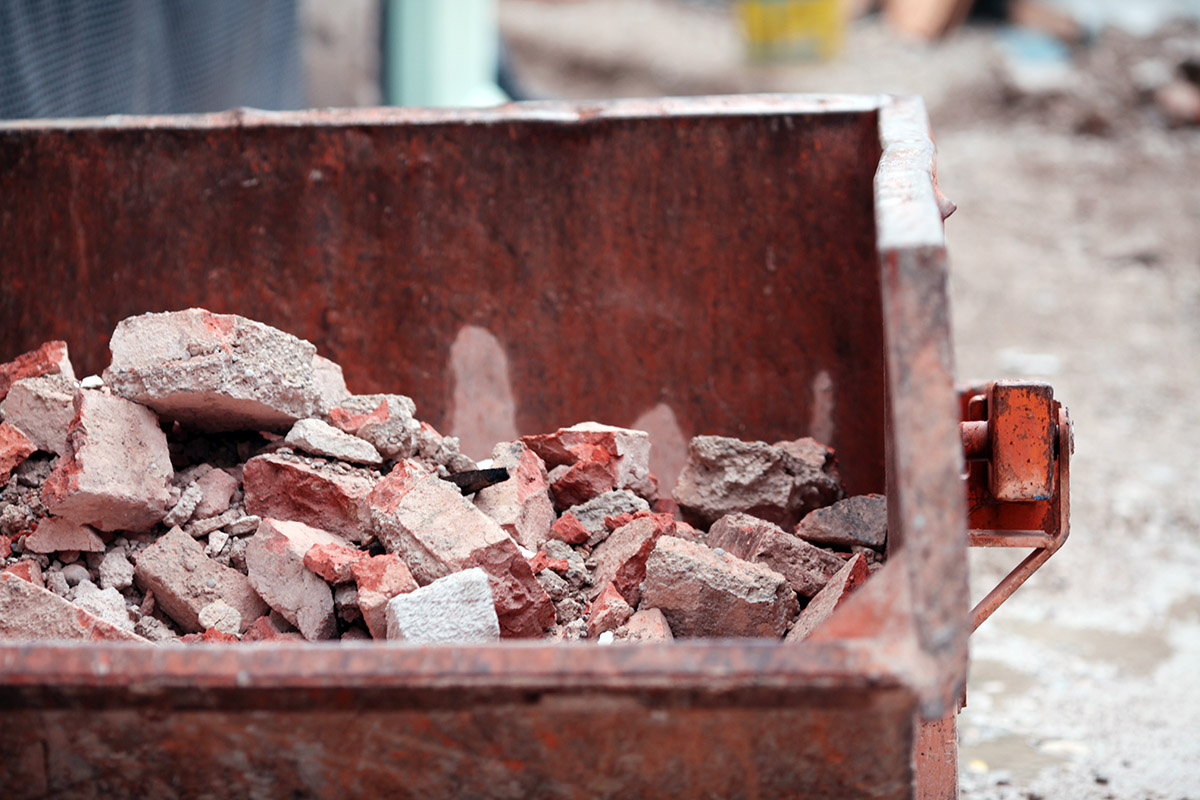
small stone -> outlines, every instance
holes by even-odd
[[[65,575],[60,571],[42,573],[46,588],[55,594],[64,598],[69,594],[70,586]]]
[[[374,446],[359,437],[346,433],[318,419],[302,419],[295,423],[284,440],[285,444],[310,454],[370,465],[382,464],[383,459]]]
[[[208,537],[208,543],[205,549],[206,554],[211,558],[214,558],[221,554],[230,538],[230,534],[220,530],[216,530],[211,532]]]
[[[572,597],[565,597],[555,603],[557,622],[560,625],[567,625],[583,618],[586,608],[580,601]]]
[[[106,589],[124,590],[132,586],[135,570],[133,565],[123,552],[114,550],[105,553],[100,562],[97,570],[101,588]]]
[[[421,644],[457,644],[493,642],[500,638],[500,630],[488,574],[479,568],[470,568],[444,577],[414,591],[396,596],[386,606],[387,638]]]
[[[104,386],[103,380],[100,376],[94,375],[88,375],[80,381],[80,388],[85,389],[99,389]]]
[[[215,629],[223,633],[236,635],[240,632],[242,620],[240,612],[227,604],[222,599],[217,599],[205,606],[200,612],[198,618],[201,626],[206,630]]]
[[[60,573],[66,581],[68,586],[75,587],[83,581],[90,580],[90,573],[84,565],[80,564],[71,564],[63,567]]]
[[[335,608],[338,618],[349,624],[361,619],[362,615],[358,603],[358,591],[356,585],[352,583],[345,583],[334,586],[334,600]]]

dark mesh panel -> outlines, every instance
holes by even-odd
[[[3,0],[0,4],[0,118],[94,116],[121,113],[177,113],[212,111],[244,106],[269,109],[302,108],[304,96],[297,11],[294,0]]]

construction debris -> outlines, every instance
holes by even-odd
[[[457,442],[417,419],[413,400],[398,394],[352,395],[337,364],[317,356],[312,345],[250,319],[192,309],[126,319],[112,336],[113,364],[90,389],[75,380],[63,343],[52,342],[1,367],[7,414],[0,433],[0,638],[208,642],[389,639],[418,644],[488,642],[503,638],[545,638],[552,641],[665,642],[684,637],[743,636],[803,639],[881,562],[886,543],[886,505],[880,496],[845,498],[831,449],[812,439],[768,443],[698,435],[672,497],[662,495],[649,467],[650,437],[641,431],[588,422],[495,445],[490,461],[477,465],[459,452]]]

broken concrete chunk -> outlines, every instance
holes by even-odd
[[[549,493],[549,483],[545,466],[540,457],[520,442],[499,443],[492,452],[493,466],[508,468],[509,479],[479,490],[474,501],[478,508],[493,519],[517,542],[528,549],[537,550],[550,536],[550,529],[555,520],[554,508]]]
[[[302,419],[294,424],[284,439],[285,444],[310,454],[370,465],[382,464],[383,460],[376,448],[362,438],[346,433],[318,419]]]
[[[194,519],[184,526],[184,531],[195,538],[201,538],[232,524],[241,517],[240,512],[236,509],[230,509],[212,518],[200,519]]]
[[[161,522],[168,527],[181,526],[191,520],[198,505],[203,496],[203,491],[194,482],[182,492],[179,499],[171,508]]]
[[[336,632],[332,591],[327,583],[304,566],[304,555],[316,544],[334,545],[346,543],[331,533],[297,522],[264,518],[255,534],[247,543],[246,560],[249,583],[268,605],[292,624],[310,641],[333,638]]]
[[[589,547],[594,547],[612,532],[605,524],[605,518],[618,516],[623,513],[636,513],[640,511],[649,511],[650,507],[648,502],[631,491],[622,489],[604,493],[586,502],[568,509],[564,516],[568,513],[575,517],[589,535],[586,542]]]
[[[25,540],[25,550],[36,553],[50,553],[67,551],[88,552],[104,552],[105,544],[91,527],[75,523],[65,519],[51,517],[41,520],[32,534],[28,535]]]
[[[327,415],[330,410],[343,402],[351,396],[345,381],[342,367],[335,362],[318,354],[314,354],[313,361],[313,379],[317,394],[317,411],[323,415]]]
[[[825,507],[810,511],[796,527],[796,536],[810,542],[845,547],[862,546],[880,549],[885,548],[887,533],[887,514],[886,497],[876,494],[868,494],[844,499]]]
[[[8,566],[3,569],[3,572],[22,578],[37,586],[45,588],[46,584],[43,572],[38,562],[33,560],[25,560]]]
[[[103,374],[104,383],[115,393],[152,409],[162,416],[200,430],[282,430],[317,412],[319,395],[313,369],[315,347],[308,342],[264,324],[242,317],[195,308],[182,311],[144,314],[120,321],[109,342],[113,361]]]
[[[591,557],[595,565],[592,578],[594,585],[588,596],[593,598],[604,588],[612,584],[631,606],[637,606],[646,569],[646,562],[660,537],[674,535],[674,520],[670,515],[662,514],[637,518],[620,527],[596,547]]]
[[[75,395],[79,390],[74,382],[56,375],[22,379],[13,384],[3,404],[3,419],[26,435],[40,450],[60,455],[67,451],[67,432],[75,413]]]
[[[592,604],[591,611],[587,620],[587,638],[596,640],[602,633],[614,631],[626,622],[633,615],[633,609],[613,584],[609,583],[602,590]]]
[[[831,451],[810,438],[774,445],[716,436],[696,436],[689,443],[688,457],[673,494],[687,522],[705,530],[719,518],[731,513],[745,513],[774,523],[790,531],[808,511],[839,500],[843,493]]]
[[[784,575],[793,589],[803,597],[813,597],[844,564],[844,560],[831,552],[818,548],[786,532],[774,524],[749,515],[740,513],[727,515],[714,523],[707,536],[706,543],[711,548],[720,548],[743,560],[762,564]]]
[[[379,479],[376,473],[342,464],[317,464],[300,456],[280,454],[256,456],[245,463],[243,473],[246,512],[260,517],[292,520],[335,533],[352,542],[365,543],[371,539],[369,496]]]
[[[387,551],[398,554],[407,564],[419,584],[426,585],[453,572],[472,567],[482,567],[493,580],[492,591],[502,632],[507,636],[538,636],[554,622],[554,607],[515,542],[494,521],[461,495],[456,487],[432,474],[416,461],[406,459],[376,486],[370,497],[372,520],[375,533]]]
[[[417,454],[420,424],[414,417],[416,403],[404,395],[374,394],[351,396],[330,411],[330,421],[332,425],[347,433],[353,434],[371,444],[384,458],[391,459],[411,458]]]
[[[68,432],[69,452],[61,456],[42,488],[41,498],[52,514],[105,531],[125,530],[148,531],[166,515],[173,471],[166,439],[153,412],[137,404],[93,390],[82,390],[76,397],[76,414]]]
[[[664,535],[660,538],[646,565],[646,578],[642,586],[641,605],[646,608],[659,608],[668,620],[672,633],[678,637],[715,637],[720,636],[781,637],[798,611],[796,595],[782,575],[764,566],[744,561],[727,553],[718,554],[707,547]]]
[[[215,629],[223,633],[237,635],[243,630],[241,613],[235,608],[218,599],[205,606],[199,613],[198,618],[200,625],[205,631]]]
[[[201,519],[220,515],[229,509],[232,498],[239,485],[238,479],[221,469],[214,469],[206,472],[195,480],[195,485],[201,493],[201,497],[196,506],[193,513],[195,518]]]
[[[134,633],[134,621],[127,610],[123,596],[114,588],[100,589],[89,581],[83,581],[77,586],[73,599],[74,604],[96,617],[116,627]]]
[[[385,554],[352,562],[350,569],[357,587],[357,605],[373,639],[387,639],[388,626],[386,608],[389,601],[398,595],[416,590],[418,586],[410,571],[398,555]]]
[[[802,612],[786,636],[785,641],[793,642],[803,640],[832,615],[841,602],[862,584],[870,576],[865,559],[856,553],[830,580],[822,590],[816,595]]]
[[[66,342],[55,340],[43,344],[35,350],[23,354],[9,362],[0,365],[0,400],[4,400],[13,384],[22,379],[50,375],[60,375],[71,382],[75,382],[75,376],[68,354]]]
[[[0,640],[71,640],[94,641],[145,641],[142,637],[106,622],[48,590],[6,572],[0,572]]]
[[[0,423],[0,484],[6,483],[14,470],[37,450],[37,445],[21,431],[6,421]]]
[[[101,589],[113,588],[117,590],[123,590],[129,588],[133,583],[135,570],[133,565],[122,551],[116,550],[110,550],[104,554],[97,569]]]
[[[570,492],[591,491],[588,496],[572,502],[559,502],[560,507],[565,508],[611,489],[628,489],[645,498],[653,498],[655,493],[649,470],[650,441],[647,432],[615,427],[591,421],[559,429],[556,433],[522,437],[521,441],[535,451],[550,468],[561,466],[581,467],[579,474],[572,477],[570,471],[564,475],[564,488],[570,487]],[[606,485],[601,473],[608,475],[611,486]],[[586,487],[596,488],[605,485],[599,492]]]
[[[173,528],[136,556],[135,579],[139,587],[154,594],[157,605],[187,632],[203,632],[199,617],[200,610],[219,598],[238,610],[244,621],[248,622],[268,612],[268,607],[254,590],[245,575],[206,556],[202,545],[179,528]]]
[[[660,609],[654,608],[640,609],[631,616],[624,626],[616,631],[616,638],[621,640],[638,641],[670,641],[674,638],[666,618]]]
[[[417,644],[458,644],[494,642],[500,638],[500,627],[489,576],[480,568],[471,568],[449,575],[408,593],[398,595],[389,601],[386,608],[387,638]]]

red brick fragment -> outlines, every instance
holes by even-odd
[[[618,529],[597,546],[593,554],[595,565],[592,580],[597,588],[612,584],[631,605],[636,606],[640,599],[640,588],[646,573],[646,563],[660,536],[674,536],[675,519],[666,514],[640,516]]]
[[[389,414],[388,401],[384,398],[374,410],[366,413],[356,413],[340,407],[331,409],[329,413],[329,420],[330,424],[346,433],[354,434],[365,425],[369,423],[383,424],[387,422]]]
[[[551,526],[555,519],[554,509],[549,490],[549,481],[546,468],[540,457],[520,442],[505,442],[497,445],[492,452],[493,466],[507,468],[510,474],[508,479],[479,491],[475,497],[475,505],[493,519],[520,544],[530,550],[537,550],[548,539]]]
[[[105,544],[91,527],[60,518],[51,517],[41,520],[36,526],[33,533],[27,536],[25,542],[25,549],[32,552],[45,554],[57,552],[61,553],[76,552],[104,552]]]
[[[336,534],[351,541],[362,543],[370,537],[370,512],[368,498],[378,479],[369,471],[341,465],[316,465],[298,456],[278,454],[256,456],[245,463],[243,473],[246,512],[260,517],[295,521]]]
[[[6,567],[3,572],[17,576],[39,587],[45,587],[42,571],[40,566],[36,561],[26,560]]]
[[[634,512],[625,512],[612,516],[606,516],[604,519],[604,526],[611,532],[637,519],[649,516],[655,512],[640,509]]]
[[[587,635],[590,640],[596,638],[602,633],[615,630],[628,621],[633,614],[633,609],[613,584],[609,582],[593,603],[587,621]]]
[[[544,551],[538,551],[533,558],[529,559],[530,566],[535,575],[546,569],[550,569],[557,573],[563,574],[567,572],[569,568],[569,562],[565,559],[550,558]]]
[[[104,621],[53,593],[7,572],[0,572],[0,640],[73,640],[96,641],[130,641],[145,642],[143,638]]]
[[[210,628],[200,635],[200,640],[205,643],[236,643],[240,641],[238,636],[218,630],[217,628]]]
[[[585,422],[547,434],[523,437],[520,439],[543,459],[548,467],[571,466],[583,463],[592,464],[586,469],[593,483],[598,480],[596,467],[600,466],[611,476],[614,488],[629,489],[643,497],[654,497],[655,487],[650,477],[649,466],[650,441],[647,432],[609,426],[593,422]],[[582,482],[582,475],[573,479],[569,485],[574,486]],[[555,497],[561,509],[577,503],[564,503]]]
[[[0,484],[7,482],[13,470],[17,467],[36,451],[37,447],[23,432],[6,422],[0,422]]]
[[[283,632],[273,622],[270,615],[264,615],[254,620],[247,628],[240,641],[247,642],[282,640],[304,641],[303,637],[299,632],[293,631]]]
[[[855,554],[829,581],[802,612],[786,636],[784,641],[802,641],[831,616],[839,605],[870,576],[866,561],[862,555]]]
[[[5,398],[13,383],[24,378],[37,377],[53,374],[60,374],[73,381],[75,377],[68,355],[66,342],[58,340],[43,343],[35,350],[23,354],[11,361],[0,365],[0,401]]]
[[[387,638],[387,624],[386,609],[388,601],[398,595],[416,590],[418,585],[407,565],[397,555],[388,553],[356,561],[351,564],[350,569],[357,586],[357,597],[358,605],[372,638],[382,640]]]
[[[585,502],[599,495],[617,488],[617,481],[611,455],[602,449],[592,447],[588,449],[587,454],[551,483],[551,491],[556,506],[562,510]]]
[[[8,558],[11,554],[11,545],[13,537],[4,535],[0,535],[0,558]]]
[[[370,557],[366,551],[340,544],[318,543],[309,548],[303,559],[304,566],[323,579],[332,583],[344,583],[353,579],[352,568],[355,563]]]
[[[746,514],[737,513],[727,515],[714,523],[707,537],[708,546],[725,550],[738,558],[765,565],[785,576],[794,590],[804,597],[813,597],[842,566],[842,562],[836,554],[817,547],[785,531],[774,524]]]
[[[591,534],[572,513],[568,512],[559,517],[551,527],[551,538],[559,540],[571,545],[578,545],[587,541]]]

